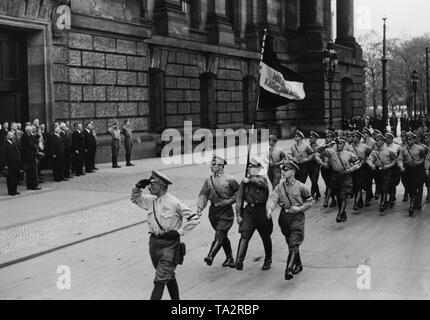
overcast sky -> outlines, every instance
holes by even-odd
[[[430,0],[355,0],[355,9],[356,23],[355,28],[356,38],[370,30],[374,29],[382,34],[382,29],[383,23],[382,19],[385,15],[388,18],[387,23],[387,36],[390,38],[399,37],[403,38],[408,37],[422,36],[426,33],[430,33]]]

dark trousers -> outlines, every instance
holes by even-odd
[[[126,160],[126,164],[130,164],[131,162],[131,156],[133,148],[133,140],[131,138],[127,137],[125,139],[125,144]]]
[[[38,186],[38,182],[37,167],[35,161],[34,163],[28,164],[25,165],[25,169],[26,179],[27,189],[30,189],[35,188]]]
[[[94,164],[95,154],[95,150],[92,150],[88,149],[88,150],[85,154],[85,166],[86,172],[91,172],[93,171],[95,166]]]
[[[283,235],[284,235],[290,251],[297,250],[304,240],[305,218],[305,213],[286,213],[282,208],[279,218],[278,222]]]
[[[9,195],[13,195],[17,193],[17,188],[19,177],[20,170],[19,167],[9,167],[8,170],[7,183],[8,193]]]
[[[70,178],[70,172],[71,156],[70,152],[66,152],[65,154],[64,161],[64,177],[66,178]]]
[[[65,162],[63,157],[56,157],[55,159],[54,157],[52,162],[53,168],[53,172],[54,180],[56,181],[60,181],[64,179],[65,177],[64,175],[65,171],[64,167],[65,168],[64,164]]]
[[[311,187],[311,195],[314,197],[319,196],[317,197],[321,197],[321,196],[319,188],[318,183],[320,172],[320,165],[315,161],[311,161],[309,164],[309,175],[311,182],[312,186]]]
[[[75,172],[78,176],[83,174],[84,156],[84,150],[79,150],[79,152],[77,155],[75,152],[73,159],[73,163]]]
[[[115,140],[117,139],[113,140],[112,140],[111,144],[112,154],[112,166],[114,167],[118,166],[118,162],[117,160],[120,147],[120,143],[119,140]]]
[[[305,184],[309,173],[308,170],[309,164],[307,163],[300,163],[299,165],[298,163],[299,169],[295,175],[295,179]]]

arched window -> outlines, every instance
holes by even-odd
[[[204,128],[212,129],[216,128],[217,122],[216,98],[215,77],[212,73],[206,73],[200,76],[200,86],[201,108],[201,127]]]
[[[165,79],[164,72],[159,69],[150,69],[149,74],[149,84],[150,106],[150,130],[154,132],[161,133],[166,127],[166,115],[165,92],[164,90],[165,86]]]

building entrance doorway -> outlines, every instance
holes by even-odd
[[[28,84],[27,61],[27,36],[25,33],[12,30],[0,29],[0,123],[13,121],[20,122],[28,121],[29,116],[28,101]]]

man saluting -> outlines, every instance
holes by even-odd
[[[153,171],[151,177],[140,181],[132,190],[131,201],[138,206],[148,212],[148,216],[147,221],[150,235],[149,250],[151,259],[156,272],[154,282],[154,288],[151,296],[151,300],[161,300],[165,286],[166,284],[172,300],[179,300],[179,291],[174,272],[178,263],[178,257],[177,250],[180,243],[180,237],[186,234],[196,227],[199,223],[199,217],[191,211],[188,207],[175,197],[168,192],[168,186],[173,183],[168,177],[158,171]],[[143,194],[142,192],[148,185],[150,194]]]

